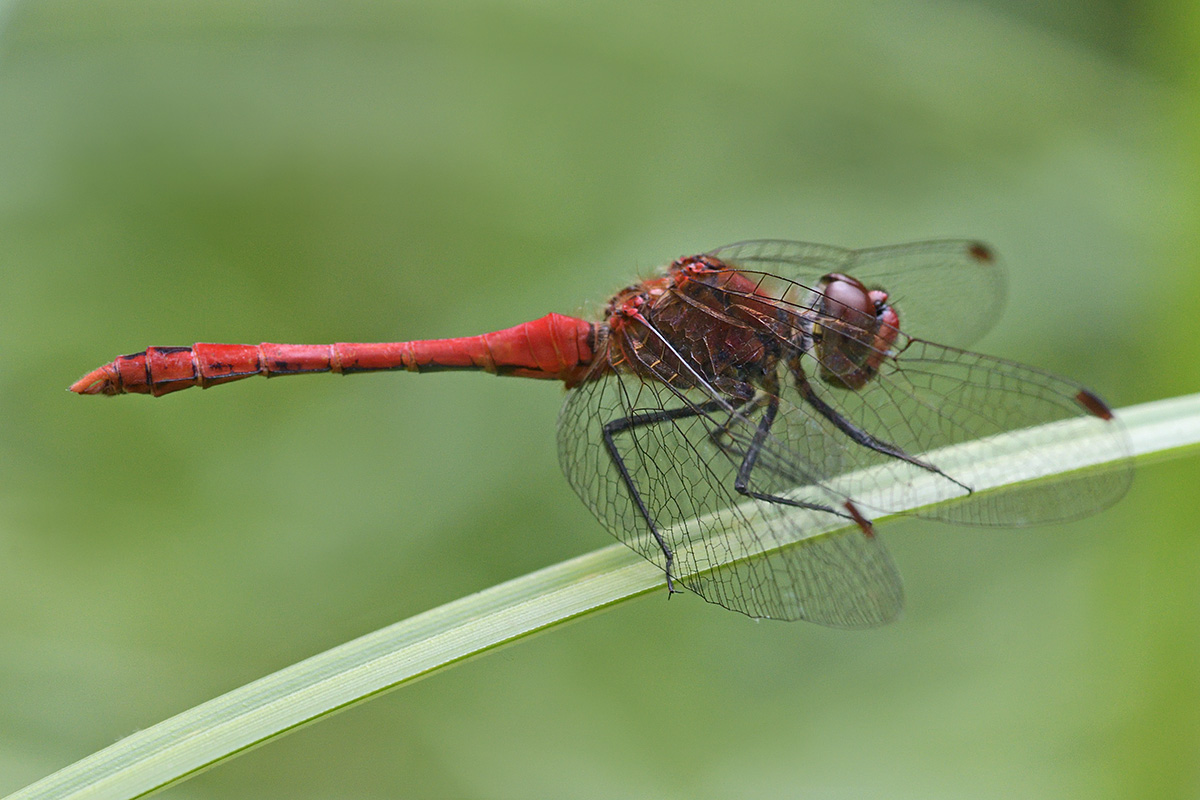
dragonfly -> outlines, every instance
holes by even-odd
[[[994,325],[1004,299],[1005,276],[992,249],[976,240],[942,240],[854,250],[782,240],[753,240],[678,259],[656,273],[615,293],[597,322],[555,313],[504,330],[459,338],[382,343],[159,346],[121,357],[85,375],[69,388],[78,394],[166,394],[194,386],[205,388],[257,375],[464,370],[563,382],[568,392],[557,423],[560,463],[571,486],[610,534],[665,572],[668,596],[683,587],[712,603],[757,618],[804,620],[836,627],[870,627],[893,621],[903,606],[902,580],[871,520],[881,515],[903,514],[975,526],[1023,526],[1076,519],[1103,509],[1124,495],[1132,476],[1129,437],[1100,395],[1077,383],[1029,366],[933,342],[934,337],[967,346]],[[984,492],[992,453],[1008,436],[1051,423],[1063,423],[1103,468],[1064,472],[1042,463],[1048,477]],[[948,501],[918,508],[918,487],[931,485]],[[979,446],[971,460],[944,456],[967,442]],[[1029,459],[1054,459],[1031,448]]]

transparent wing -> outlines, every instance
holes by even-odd
[[[966,346],[975,341],[994,325],[1004,305],[1005,273],[990,248],[974,240],[941,240],[853,250],[824,245],[778,240],[753,240],[725,246],[709,252],[730,266],[751,273],[763,272],[813,288],[822,276],[834,271],[853,276],[872,289],[883,289],[899,315],[902,329],[910,335],[936,339]]]
[[[712,398],[696,390],[682,392],[662,382],[612,375],[571,389],[559,419],[560,460],[571,485],[606,528],[622,542],[662,569],[666,558],[626,486],[613,455],[614,451],[674,557],[673,577],[706,600],[753,617],[806,620],[838,627],[861,627],[885,624],[898,614],[903,602],[900,577],[880,540],[865,535],[849,518],[832,512],[845,499],[816,485],[803,501],[828,507],[829,512],[746,498],[734,489],[737,471],[764,407],[754,404],[744,413],[710,412]],[[771,441],[756,469],[756,488],[785,491],[803,483],[808,461]],[[621,429],[611,435],[611,448],[605,436],[606,425]],[[636,419],[646,421],[632,427],[622,422]]]
[[[637,330],[622,316],[620,346],[601,368],[619,372],[585,380],[569,394],[559,422],[560,460],[573,488],[613,535],[662,569],[672,553],[671,576],[709,601],[757,617],[800,619],[846,627],[882,624],[897,615],[902,603],[901,581],[880,541],[852,520],[859,511],[900,513],[928,503],[931,483],[946,502],[918,512],[933,519],[980,525],[1023,525],[1077,518],[1105,507],[1125,493],[1132,475],[1128,436],[1097,396],[1078,384],[1024,365],[911,338],[906,332],[924,327],[965,340],[985,330],[997,311],[1003,283],[989,250],[975,242],[932,242],[860,251],[786,242],[748,242],[714,251],[729,270],[697,271],[659,294]],[[901,330],[877,339],[875,321],[857,332],[845,307],[826,318],[831,301],[816,303],[811,289],[828,272],[842,272],[888,292],[899,310]],[[847,374],[845,363],[819,363],[823,345],[835,356],[853,352],[847,342],[889,348],[866,357],[874,374],[855,391],[825,382],[822,375]],[[1108,464],[1084,471],[1063,471],[1072,451],[1086,450]],[[898,294],[916,275],[933,293]]]
[[[881,353],[878,374],[855,391],[821,381],[822,365],[821,348],[805,338],[813,323],[832,325],[805,296],[813,293],[789,277],[763,273],[754,280],[754,292],[738,288],[747,284],[722,280],[717,289],[731,302],[753,305],[769,302],[776,310],[759,318],[769,319],[775,341],[799,356],[796,374],[781,377],[781,412],[771,432],[781,451],[800,454],[808,461],[806,473],[873,512],[897,513],[918,505],[932,481],[940,496],[957,501],[918,512],[931,518],[975,525],[1029,525],[1080,518],[1112,504],[1126,492],[1133,474],[1126,432],[1095,395],[1078,383],[1017,363],[915,339],[898,330],[889,352]],[[750,257],[732,247],[729,255],[760,266],[774,264],[782,251],[826,271],[839,251],[819,246],[756,242],[743,245]],[[881,268],[911,262],[914,252],[972,247],[971,243],[937,242],[867,251],[867,262]],[[1081,452],[1108,464],[1081,473],[1062,468]],[[846,257],[837,267],[862,280],[855,253],[840,250]],[[1031,474],[1049,476],[992,492],[984,490]],[[945,449],[971,441],[970,453]],[[864,328],[854,338],[870,340],[874,334]],[[839,323],[848,332],[853,324],[845,319]],[[909,328],[902,313],[899,328]],[[947,301],[947,311],[959,303]]]
[[[854,442],[801,398],[794,398],[776,426],[775,435],[797,449],[814,440],[821,442],[820,460],[813,469],[828,480],[865,469],[860,478],[844,478],[836,485],[866,508],[886,512],[902,511],[917,501],[913,488],[934,476],[943,480],[945,495],[959,500],[918,512],[922,516],[963,524],[1019,526],[1078,519],[1113,504],[1126,492],[1132,477],[1129,439],[1118,419],[1097,415],[1098,398],[1081,385],[1022,364],[912,339],[895,355],[885,360],[877,377],[856,393],[811,380],[816,395],[856,428],[940,470],[940,474]],[[1062,472],[1062,464],[1054,459],[1070,457],[1072,452],[1093,454],[1107,465],[1084,472]],[[1050,477],[993,491],[974,491],[1032,474]],[[944,448],[968,442],[974,443],[968,459]],[[823,427],[823,433],[813,436],[813,425]],[[1054,444],[1058,450],[1032,446]]]

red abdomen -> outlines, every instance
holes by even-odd
[[[509,329],[471,337],[391,343],[340,343],[325,345],[301,345],[281,344],[239,345],[198,343],[190,347],[152,347],[142,352],[118,358],[84,376],[69,388],[80,394],[144,393],[158,396],[194,386],[204,388],[256,375],[272,376],[324,372],[347,373],[404,369],[413,372],[444,370],[480,370],[495,374],[565,381],[569,386],[579,382],[593,361],[594,324],[560,314],[551,314]]]

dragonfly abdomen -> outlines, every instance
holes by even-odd
[[[257,375],[272,376],[326,372],[343,373],[400,370],[415,371],[472,370],[524,377],[561,380],[571,385],[581,379],[593,360],[594,334],[592,323],[558,314],[549,315],[505,330],[470,337],[385,343],[345,343],[310,345],[264,343],[256,345],[198,343],[190,347],[151,347],[140,353],[122,356],[84,376],[69,388],[77,393],[113,395],[127,393],[161,395],[196,386],[204,388]]]

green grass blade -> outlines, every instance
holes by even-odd
[[[622,545],[614,545],[474,594],[365,636],[284,669],[132,735],[9,796],[11,800],[38,798],[134,798],[156,791],[297,728],[456,663],[663,586],[664,574]],[[1200,394],[1136,406],[1118,413],[1130,433],[1134,455],[1142,460],[1176,457],[1200,448]],[[1013,476],[1012,467],[1031,461],[1024,452],[1014,451],[1000,474]],[[1044,447],[1062,448],[1062,435],[1048,434]],[[971,443],[957,447],[956,457],[970,457]],[[1099,466],[1076,461],[1070,470]],[[1031,432],[1023,432],[1020,444],[1027,447]],[[1026,474],[1016,480],[1032,480],[1046,476]],[[809,535],[828,533],[830,525]]]

